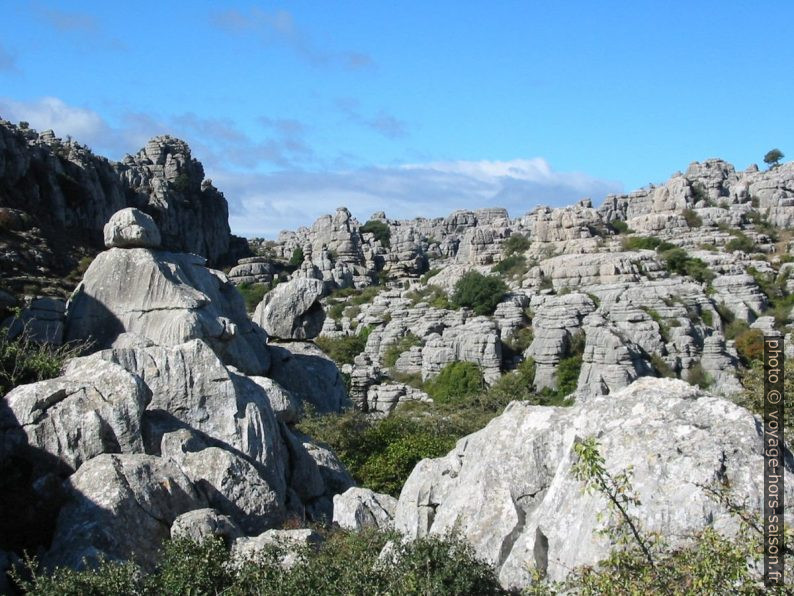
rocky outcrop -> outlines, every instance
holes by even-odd
[[[265,334],[248,319],[242,297],[221,272],[208,269],[202,257],[141,248],[112,248],[97,256],[86,272],[82,281],[69,301],[66,334],[68,340],[92,340],[97,348],[109,348],[122,333],[134,333],[158,345],[177,345],[193,339],[204,339],[225,362],[251,374],[267,373],[269,363]]]
[[[392,522],[397,503],[397,499],[388,495],[376,493],[368,489],[354,487],[349,489],[345,492],[334,496],[333,505],[333,522],[345,529],[358,531],[365,528],[372,527],[382,530],[388,530],[392,528]]]
[[[280,284],[267,294],[257,307],[252,319],[271,336],[278,339],[296,339],[303,340],[315,338],[322,329],[325,318],[325,313],[318,300],[323,294],[324,284],[319,280],[307,278],[298,278],[289,282]]]
[[[10,216],[0,217],[0,249],[4,253],[0,263],[0,273],[15,290],[34,284],[42,288],[71,289],[67,274],[75,268],[81,258],[101,251],[104,225],[115,212],[127,207],[137,208],[152,216],[162,235],[162,248],[199,254],[216,266],[246,255],[247,247],[229,233],[227,203],[222,193],[205,180],[202,165],[192,157],[189,147],[183,141],[167,136],[156,137],[135,155],[128,155],[118,164],[94,154],[86,147],[74,141],[59,139],[51,130],[41,133],[28,129],[22,129],[0,119],[0,208]],[[5,234],[13,228],[15,234]]]
[[[763,486],[760,476],[762,439],[757,420],[744,409],[680,381],[645,377],[611,396],[587,399],[569,408],[549,408],[514,402],[484,429],[460,440],[452,452],[440,459],[422,461],[415,468],[402,491],[395,514],[395,528],[411,539],[456,529],[473,545],[477,554],[496,566],[503,586],[526,586],[530,581],[528,561],[554,581],[562,578],[579,565],[594,565],[608,555],[611,546],[598,513],[607,509],[604,495],[586,492],[570,470],[576,459],[573,449],[575,443],[593,435],[612,475],[633,466],[632,485],[642,504],[629,510],[647,532],[661,531],[673,545],[685,542],[687,536],[710,525],[721,532],[734,532],[739,524],[736,517],[701,487],[719,481],[730,487],[736,501],[746,503],[752,512],[760,509]],[[794,470],[789,452],[785,461],[788,470]]]
[[[104,227],[104,245],[109,248],[158,248],[161,244],[161,239],[159,229],[151,217],[135,208],[127,208],[116,212]]]

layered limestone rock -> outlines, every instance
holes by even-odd
[[[107,248],[158,248],[161,244],[160,232],[154,221],[150,216],[135,208],[127,208],[116,212],[104,227],[104,243]]]
[[[685,542],[688,535],[708,527],[730,534],[738,529],[739,519],[702,487],[717,482],[731,487],[733,500],[745,503],[751,511],[760,511],[763,483],[757,472],[762,466],[762,440],[757,419],[741,407],[708,394],[681,381],[643,377],[616,394],[584,400],[569,408],[549,408],[514,402],[485,428],[460,440],[447,457],[419,462],[404,486],[395,512],[395,528],[410,538],[457,530],[473,545],[478,555],[496,566],[501,583],[508,588],[529,585],[531,565],[552,580],[563,579],[571,570],[584,565],[592,566],[607,557],[613,545],[601,530],[608,521],[598,515],[608,509],[605,497],[597,492],[588,493],[570,470],[576,459],[574,444],[591,436],[596,437],[608,472],[614,475],[632,466],[631,484],[642,505],[631,506],[629,512],[647,532],[660,531],[674,546]],[[791,469],[791,454],[786,452],[787,469]]]
[[[109,348],[122,333],[134,333],[158,345],[177,345],[193,339],[204,339],[225,362],[251,374],[265,374],[269,367],[269,356],[266,346],[266,335],[248,319],[242,298],[223,273],[206,268],[204,258],[193,255],[139,248],[112,248],[96,256],[68,304],[66,340],[91,340],[97,348]]]
[[[392,528],[393,517],[398,501],[393,497],[384,494],[376,493],[368,489],[354,487],[349,489],[345,492],[334,496],[333,505],[333,522],[345,529],[357,531],[366,528],[373,527],[384,531]]]

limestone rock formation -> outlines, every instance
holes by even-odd
[[[586,493],[570,471],[575,459],[574,442],[596,436],[609,473],[615,474],[633,465],[632,485],[643,504],[630,509],[646,531],[660,531],[674,544],[680,544],[687,535],[709,526],[729,534],[737,529],[737,518],[700,487],[715,482],[726,482],[738,502],[745,502],[752,512],[760,509],[763,484],[760,474],[762,440],[757,419],[741,408],[680,381],[645,377],[613,395],[585,400],[569,408],[550,408],[515,402],[485,428],[460,440],[447,457],[419,462],[404,486],[395,513],[395,528],[411,538],[458,529],[482,557],[495,565],[504,586],[526,586],[530,580],[528,562],[536,566],[552,580],[561,579],[577,566],[594,565],[609,554],[611,546],[608,537],[598,532],[605,524],[597,515],[607,507],[604,495]],[[790,452],[786,454],[787,470],[794,470]],[[790,486],[786,491],[787,499],[794,495]],[[790,505],[785,514],[794,513]]]
[[[289,282],[280,284],[267,294],[256,309],[252,319],[271,336],[280,339],[296,339],[303,340],[315,338],[322,328],[325,314],[318,300],[322,296],[324,287],[322,282],[316,279],[298,278]]]
[[[343,528],[351,530],[359,530],[369,527],[373,527],[383,530],[391,529],[394,514],[397,504],[397,499],[388,495],[376,493],[368,489],[354,487],[349,489],[345,492],[334,496],[333,505],[333,521]]]
[[[104,227],[104,243],[107,248],[158,248],[161,243],[160,233],[154,221],[150,216],[135,208],[126,208],[115,213]]]

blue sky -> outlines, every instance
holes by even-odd
[[[345,204],[362,221],[379,209],[391,217],[440,216],[458,208],[504,206],[516,217],[539,204],[560,205],[588,196],[599,202],[605,195],[659,182],[696,160],[720,156],[743,170],[775,146],[794,155],[792,2],[568,2],[564,3],[444,1],[358,2],[60,2],[4,0],[0,44],[0,117],[71,136],[114,160],[138,150],[150,136],[169,133],[185,139],[230,203],[230,225],[237,234],[274,236],[279,230],[311,224],[317,216]]]

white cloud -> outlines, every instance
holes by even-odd
[[[31,127],[40,131],[52,129],[61,137],[71,136],[80,142],[90,145],[101,144],[111,129],[106,122],[94,111],[79,107],[71,106],[56,97],[46,97],[30,102],[22,102],[0,97],[0,113],[4,118],[13,122],[26,121],[30,123]]]
[[[252,174],[248,176],[222,172],[212,173],[216,184],[230,199],[230,224],[235,233],[247,236],[275,237],[280,230],[310,225],[320,215],[333,212],[338,206],[347,206],[360,221],[364,221],[375,211],[384,210],[389,218],[442,217],[457,209],[475,209],[485,207],[505,207],[513,217],[520,215],[539,205],[563,206],[589,196],[598,203],[606,194],[622,191],[622,184],[574,172],[556,172],[542,157],[527,160],[443,162],[329,172],[284,171],[271,174]]]

